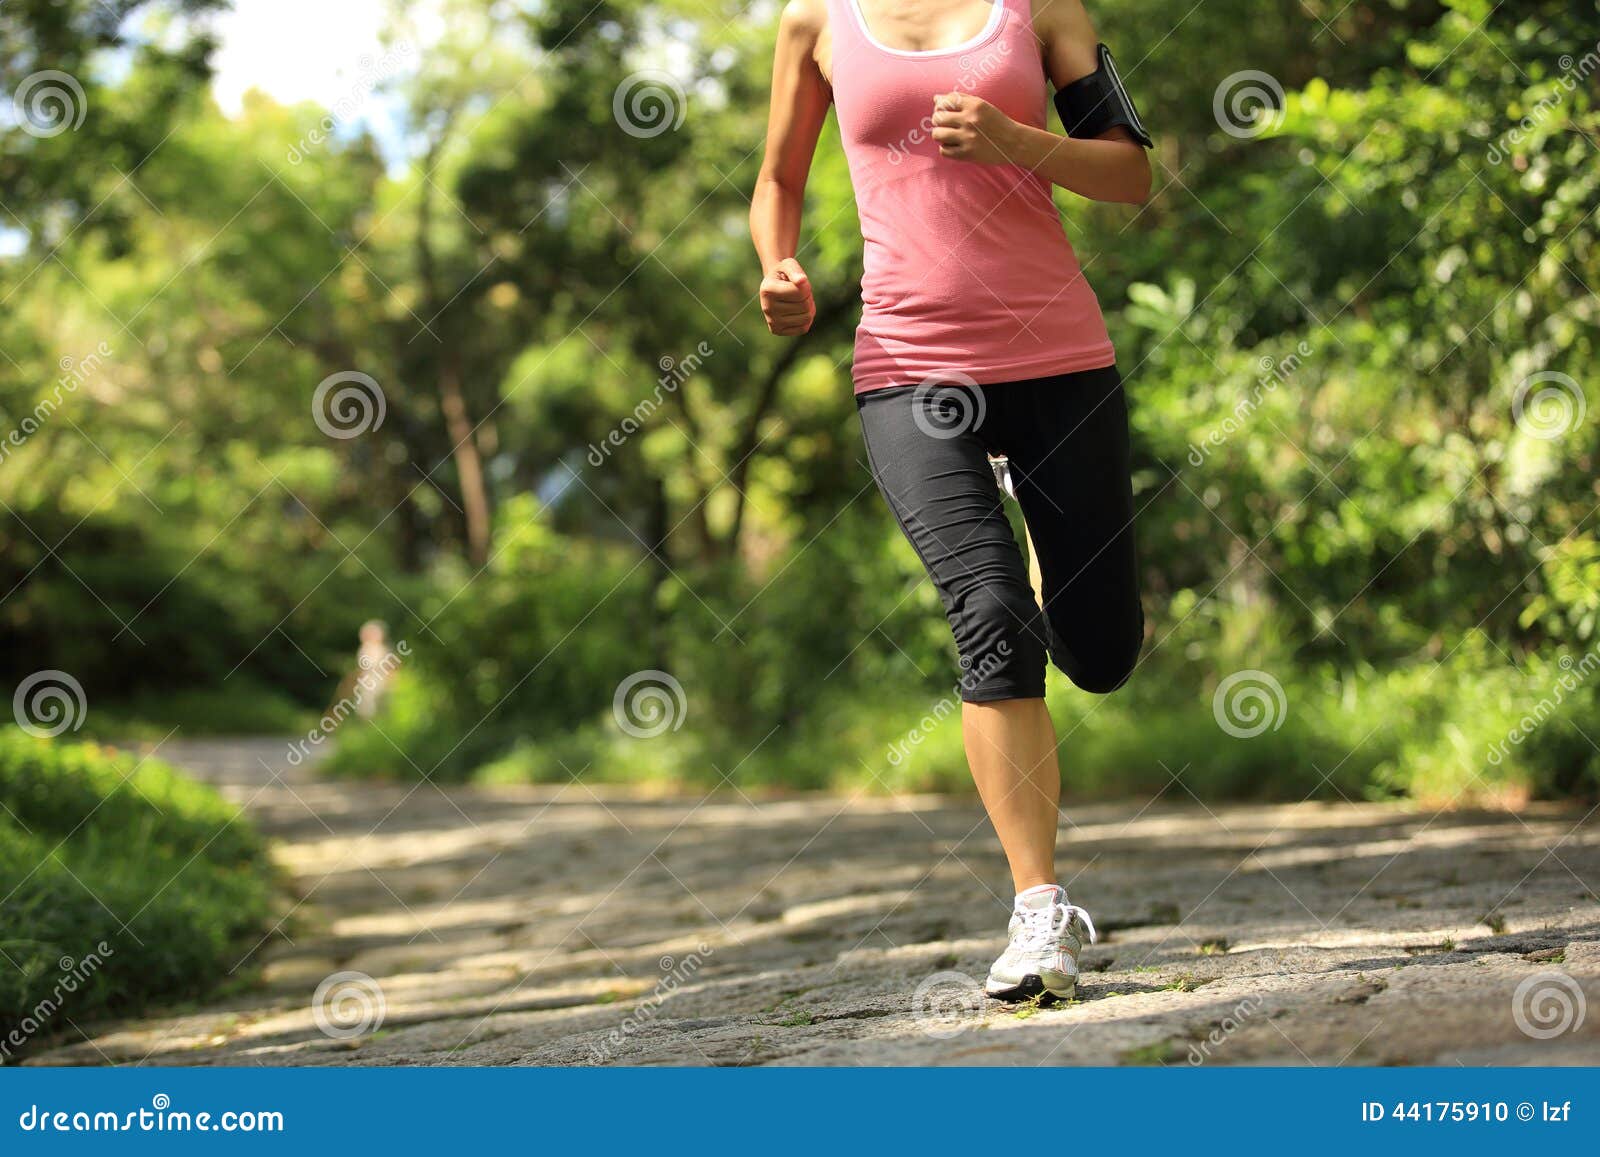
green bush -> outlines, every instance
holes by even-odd
[[[567,715],[549,705],[482,726],[441,680],[427,644],[401,672],[378,719],[341,728],[333,766],[348,775],[421,774],[435,753],[468,749],[472,757],[442,761],[449,775],[491,782],[610,781],[703,788],[728,782],[741,787],[969,791],[952,646],[927,587],[905,588],[896,559],[845,558],[820,549],[792,563],[800,579],[753,596],[741,586],[699,585],[703,618],[721,615],[742,635],[738,642],[673,633],[670,672],[684,691],[673,726],[645,738],[624,732],[613,716],[612,693],[639,660],[615,619],[597,624],[575,654],[592,655],[597,645],[617,657],[609,676],[590,671],[587,709]],[[1109,697],[1086,695],[1052,672],[1048,702],[1057,727],[1065,789],[1069,798],[1165,794],[1171,799],[1352,799],[1408,797],[1435,804],[1514,803],[1531,797],[1582,798],[1600,788],[1600,758],[1584,737],[1600,685],[1600,656],[1506,663],[1482,633],[1468,633],[1439,658],[1351,666],[1305,654],[1290,643],[1294,629],[1267,603],[1239,609],[1182,590],[1171,598],[1164,617],[1174,624],[1125,687]],[[486,698],[519,699],[519,642],[509,633],[458,623],[452,630],[474,634],[482,669],[504,673],[483,687]],[[827,621],[810,592],[825,573],[838,592],[827,605],[845,625]],[[593,568],[573,564],[563,583],[574,600]],[[871,617],[898,620],[874,636]],[[458,612],[463,620],[485,611],[476,602]]]
[[[66,1028],[65,1020],[111,1012],[137,1008],[149,1001],[200,995],[227,977],[264,931],[271,902],[271,875],[262,841],[216,793],[154,760],[141,760],[90,744],[37,739],[8,726],[0,729],[0,948],[11,964],[0,970],[0,1045],[9,1055],[20,1040]]]
[[[562,540],[538,520],[529,519],[504,538],[491,568],[480,573],[446,571],[418,604],[416,614],[391,623],[392,645],[407,644],[410,652],[386,692],[387,713],[376,727],[353,720],[342,725],[328,771],[459,780],[527,736],[558,736],[609,707],[616,684],[639,667],[650,667],[658,636],[648,598],[645,570],[628,551]]]
[[[932,674],[948,664],[949,635],[915,558],[901,540],[880,535],[875,520],[842,517],[827,537],[776,557],[760,575],[730,566],[676,572],[657,586],[633,552],[564,537],[532,517],[506,538],[489,570],[469,579],[445,579],[419,610],[420,621],[395,625],[412,649],[387,692],[384,715],[373,723],[346,722],[326,768],[333,773],[464,780],[489,763],[505,779],[505,758],[523,770],[515,777],[560,781],[583,770],[589,779],[715,781],[756,749],[770,732],[808,728],[860,698],[875,703],[884,689],[905,688],[908,662]],[[617,728],[611,714],[617,687],[632,674],[663,670],[684,689],[682,726],[652,743],[636,742]],[[812,757],[792,759],[793,787],[818,786],[834,778],[818,747]],[[853,764],[861,751],[831,741],[825,749]],[[908,701],[920,699],[913,667]]]
[[[0,254],[0,412],[28,415],[49,395],[61,404],[24,442],[0,447],[0,680],[58,667],[82,681],[98,736],[263,728],[300,733],[349,672],[358,624],[379,617],[411,648],[380,719],[339,726],[332,769],[353,775],[966,789],[948,633],[932,590],[869,481],[847,379],[862,257],[847,165],[830,122],[809,181],[803,247],[819,310],[802,342],[773,341],[750,301],[747,193],[757,179],[775,25],[707,24],[695,82],[727,97],[700,104],[691,130],[640,143],[570,125],[611,126],[618,69],[653,37],[648,1],[617,0],[618,19],[569,27],[565,6],[490,6],[507,45],[537,46],[534,74],[505,56],[530,97],[439,145],[449,165],[391,173],[363,133],[317,151],[263,190],[252,157],[276,164],[318,114],[260,100],[234,118],[205,101],[147,104],[167,86],[145,55],[105,85],[94,148],[12,134],[26,162],[0,166],[21,249]],[[1055,191],[1128,382],[1142,575],[1151,634],[1146,663],[1123,692],[1098,700],[1051,682],[1069,791],[1298,799],[1311,794],[1469,801],[1594,795],[1597,673],[1574,653],[1600,639],[1599,247],[1593,4],[1412,0],[1344,6],[1308,38],[1303,4],[1148,0],[1104,7],[1104,36],[1144,61],[1138,83],[1161,133],[1154,198],[1138,210]],[[651,740],[625,734],[611,717],[618,685],[655,668],[682,686],[682,720]],[[323,386],[356,365],[381,385],[389,419],[354,438],[330,437],[313,405]],[[1225,679],[1254,670],[1283,707],[1259,734],[1230,735],[1213,706]],[[1263,108],[1236,99],[1270,66]],[[403,96],[428,121],[432,85]],[[85,377],[82,355],[104,336],[105,358]],[[496,524],[482,543],[477,497]]]
[[[285,691],[240,674],[222,683],[169,690],[145,689],[107,705],[96,700],[84,720],[83,735],[113,742],[137,740],[161,741],[175,731],[185,736],[226,736],[303,733],[315,724],[315,712],[303,703],[297,702]]]
[[[80,519],[48,504],[12,510],[15,518],[0,521],[0,673],[0,681],[17,682],[47,665],[74,674],[97,709],[117,707],[121,715],[161,724],[169,717],[194,733],[244,724],[248,730],[279,729],[293,704],[319,708],[355,654],[360,624],[392,613],[406,584],[397,578],[380,588],[354,566],[331,571],[328,557],[280,555],[266,568],[246,543],[203,552],[179,535],[187,519],[137,521],[96,515]],[[219,714],[221,725],[207,725],[210,714]]]

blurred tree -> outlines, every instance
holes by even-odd
[[[0,152],[0,410],[13,430],[0,459],[0,631],[12,673],[52,658],[109,690],[259,678],[313,701],[333,685],[361,621],[386,617],[434,674],[412,691],[417,762],[492,758],[532,725],[551,732],[606,711],[608,687],[646,664],[691,676],[721,729],[760,736],[823,716],[851,690],[938,686],[949,648],[932,599],[860,463],[847,373],[861,252],[848,175],[831,122],[817,151],[800,254],[818,291],[818,324],[799,342],[765,333],[744,221],[762,144],[777,0],[555,0],[538,6],[481,0],[394,4],[387,47],[417,49],[347,103],[380,100],[398,127],[381,148],[348,114],[251,96],[230,120],[205,97],[207,4],[7,3],[0,7],[0,64],[12,94],[33,74],[59,69],[81,84],[83,116],[5,134]],[[1454,656],[1496,657],[1519,676],[1596,632],[1596,398],[1597,5],[1547,1],[1133,0],[1090,8],[1156,132],[1157,197],[1139,211],[1057,198],[1109,321],[1134,408],[1142,554],[1162,690],[1178,706],[1198,701],[1223,672],[1275,660],[1321,686],[1386,686]],[[320,385],[355,372],[377,383],[385,416],[342,438],[312,406]],[[1560,784],[1583,783],[1582,747],[1560,745]]]

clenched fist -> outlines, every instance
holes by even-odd
[[[1009,142],[1018,126],[1009,116],[985,100],[970,94],[954,92],[935,96],[932,120],[932,138],[938,145],[942,156],[991,164],[1008,163]]]
[[[762,280],[759,293],[761,309],[771,333],[781,336],[798,336],[809,331],[815,316],[815,307],[808,277],[795,258],[784,258]]]

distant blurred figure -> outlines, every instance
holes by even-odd
[[[389,647],[386,625],[379,620],[370,620],[361,627],[359,634],[360,642],[357,659],[359,669],[354,678],[359,689],[354,696],[355,711],[361,718],[370,719],[377,715],[384,690],[399,661]]]
[[[380,712],[387,687],[399,666],[411,653],[409,644],[404,639],[391,649],[387,639],[387,628],[381,621],[370,620],[360,628],[356,670],[348,673],[341,680],[332,703],[304,739],[291,744],[289,758],[290,766],[299,766],[352,715],[372,721]]]

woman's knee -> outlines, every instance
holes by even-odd
[[[1059,635],[1051,653],[1055,665],[1067,675],[1078,688],[1092,694],[1108,694],[1119,689],[1127,682],[1138,663],[1143,641],[1143,617],[1141,612],[1129,629],[1095,638],[1079,638],[1074,646],[1063,645]]]
[[[1044,619],[1028,587],[1005,584],[980,586],[971,591],[952,609],[951,620],[961,658],[962,674],[960,682],[962,698],[969,702],[985,702],[1003,699],[1043,697],[1047,645]]]
[[[1076,665],[1074,669],[1065,670],[1074,685],[1086,692],[1094,694],[1109,694],[1121,688],[1128,680],[1137,664],[1137,651],[1133,650],[1125,660],[1111,661],[1100,659],[1093,663]]]

